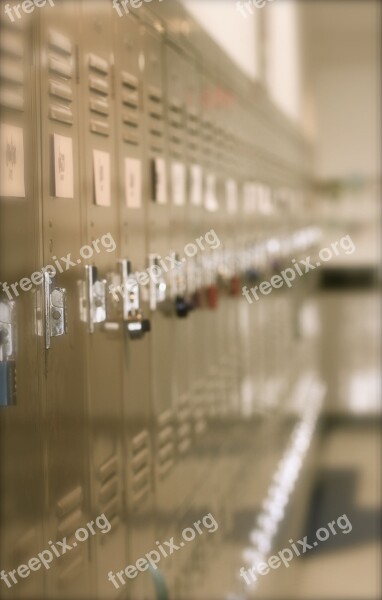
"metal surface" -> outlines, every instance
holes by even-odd
[[[22,46],[19,60],[24,86],[1,83],[1,124],[24,130],[25,197],[1,196],[0,281],[15,282],[34,272],[41,272],[41,284],[10,299],[4,291],[0,299],[1,546],[1,568],[10,571],[64,537],[71,543],[77,530],[104,513],[112,530],[89,537],[52,565],[17,583],[16,592],[0,581],[3,598],[61,600],[128,598],[135,600],[216,598],[239,590],[236,568],[247,540],[238,534],[240,516],[261,506],[290,432],[283,408],[296,384],[301,347],[296,324],[305,288],[277,292],[250,305],[241,295],[241,286],[253,287],[277,272],[292,258],[292,233],[308,225],[301,201],[310,167],[308,145],[176,2],[157,3],[119,15],[109,0],[58,1],[23,18],[21,29],[1,23],[11,47],[1,46],[1,61]],[[176,536],[211,512],[220,526],[213,535],[205,534],[161,562],[158,570],[147,569],[116,587],[108,578],[108,572],[119,573],[162,542]],[[16,129],[5,160],[14,164]],[[204,237],[214,231],[220,243],[214,246]],[[193,257],[184,252],[188,243],[198,248]],[[293,201],[300,212],[288,210]]]
[[[6,392],[6,398],[0,397],[0,454],[1,458],[0,477],[1,500],[0,505],[0,546],[1,568],[8,572],[26,561],[42,547],[43,541],[44,507],[44,483],[42,438],[40,433],[43,421],[41,401],[42,339],[36,336],[36,292],[26,293],[17,288],[15,293],[1,295],[2,313],[1,318],[14,341],[15,362],[13,366],[8,360],[11,349],[3,338],[2,343],[1,369],[6,371],[8,391],[4,390],[4,380],[0,393]],[[0,26],[1,51],[0,64],[2,73],[11,59],[22,75],[18,84],[2,80],[0,102],[0,124],[13,127],[22,136],[24,147],[24,176],[25,196],[2,194],[0,198],[0,280],[10,284],[38,270],[40,265],[40,247],[37,232],[39,209],[39,195],[35,183],[37,157],[35,152],[37,125],[32,116],[36,108],[33,96],[35,70],[32,64],[33,48],[33,23],[27,15],[20,27],[2,15]],[[34,577],[14,583],[10,579],[11,589],[1,580],[1,596],[7,599],[17,596],[21,598],[44,597],[43,572],[38,572]],[[23,155],[19,144],[13,165],[19,165]],[[9,332],[10,321],[15,330]],[[9,388],[10,384],[15,386],[13,393]],[[12,392],[12,406],[8,401]],[[10,311],[13,302],[12,319]]]

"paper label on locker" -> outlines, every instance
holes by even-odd
[[[55,196],[59,198],[74,198],[74,186],[73,163],[73,143],[72,138],[54,134],[53,139],[54,165],[54,182]]]
[[[213,174],[208,174],[206,178],[205,206],[206,210],[210,212],[216,212],[219,207],[216,195],[216,176]]]
[[[158,157],[153,161],[154,173],[153,193],[154,195],[153,200],[159,204],[167,204],[167,185],[166,164],[165,159]]]
[[[142,198],[142,167],[140,159],[129,158],[125,158],[125,194],[126,206],[131,209],[137,209],[141,208]]]
[[[176,206],[183,206],[186,201],[186,173],[185,164],[178,162],[173,162],[171,166],[171,174],[172,194],[173,204]]]
[[[234,179],[230,179],[226,181],[226,193],[227,211],[229,214],[233,214],[237,213],[238,209],[238,194],[237,183]]]
[[[1,175],[0,180],[0,196],[5,197],[12,197],[25,198],[24,163],[24,137],[22,128],[2,123],[0,126],[0,161],[1,167],[0,171]]]
[[[252,214],[256,211],[255,205],[256,203],[255,184],[247,182],[249,183],[245,183],[243,190],[244,202],[244,214]]]
[[[203,202],[203,172],[201,166],[196,164],[192,164],[190,168],[190,203],[195,206],[200,206]]]
[[[96,205],[106,207],[111,206],[111,188],[110,165],[110,155],[109,153],[97,150],[93,150],[94,181],[95,203]]]
[[[272,214],[272,193],[269,187],[265,185],[260,185],[258,192],[258,201],[259,211],[263,214]]]

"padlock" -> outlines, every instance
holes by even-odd
[[[241,296],[242,285],[240,277],[236,275],[235,275],[231,277],[229,289],[229,295],[235,297]]]
[[[175,307],[176,313],[179,318],[186,318],[188,315],[190,311],[194,309],[194,305],[190,302],[183,296],[177,296],[175,300]]]
[[[150,320],[146,319],[139,318],[129,317],[126,322],[126,328],[129,336],[131,340],[138,340],[143,338],[145,334],[151,332],[151,325]]]
[[[203,290],[197,289],[192,295],[192,302],[194,309],[200,309],[206,306],[205,296],[202,291]]]
[[[212,284],[207,287],[207,307],[213,310],[216,310],[218,306],[218,288],[216,284]]]

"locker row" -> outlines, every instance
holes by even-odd
[[[241,290],[276,274],[294,258],[306,257],[318,242],[319,232],[307,216],[312,196],[307,181],[309,150],[260,97],[255,104],[229,62],[205,37],[192,39],[192,27],[181,27],[189,18],[179,4],[139,8],[120,19],[109,0],[58,1],[14,22],[1,13],[1,154],[0,287],[1,569],[8,573],[63,537],[72,545],[76,531],[103,514],[112,527],[106,534],[91,536],[48,568],[42,568],[10,587],[0,579],[1,598],[93,599],[128,598],[135,600],[199,598],[198,589],[212,600],[219,593],[205,574],[209,559],[218,555],[235,517],[244,465],[253,463],[247,477],[257,476],[259,501],[289,438],[282,408],[297,380],[302,349],[298,310],[314,278],[248,305]],[[107,577],[152,550],[158,540],[169,539],[210,512],[219,524],[218,531],[188,544],[177,557],[167,559],[158,571],[145,571],[118,591]],[[234,565],[228,572],[228,587],[238,585]],[[147,274],[144,283],[134,278],[136,273]]]

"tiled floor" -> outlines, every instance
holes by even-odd
[[[381,598],[381,586],[380,507],[380,490],[381,482],[378,476],[379,470],[381,446],[381,436],[376,426],[343,426],[339,425],[327,434],[320,463],[323,474],[334,473],[338,479],[337,493],[335,498],[330,498],[330,491],[322,501],[315,518],[319,526],[324,526],[331,520],[345,513],[354,527],[344,540],[338,537],[331,540],[326,552],[324,544],[322,552],[308,554],[304,560],[299,562],[296,574],[298,591],[295,600],[374,600]],[[351,486],[346,486],[346,477],[341,480],[341,472],[353,479]]]
[[[379,417],[381,408],[380,389],[380,358],[379,337],[380,325],[379,306],[380,300],[377,292],[359,291],[330,291],[321,293],[318,302],[321,326],[321,359],[322,375],[328,386],[326,413],[329,417],[329,425],[324,436],[318,466],[318,479],[321,494],[316,506],[313,522],[309,526],[312,531],[346,512],[353,526],[352,531],[346,536],[332,538],[321,547],[319,552],[310,553],[296,565],[296,600],[376,600],[382,597],[381,578],[382,559],[380,542],[381,536],[381,431]]]

